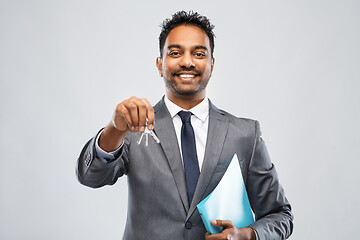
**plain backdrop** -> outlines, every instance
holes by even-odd
[[[359,162],[360,136],[360,0],[329,0],[189,1],[41,0],[0,0],[0,239],[8,240],[121,239],[125,224],[127,200],[127,186],[126,177],[119,179],[116,185],[93,189],[78,184],[75,174],[76,160],[84,144],[109,122],[116,104],[133,95],[147,98],[153,105],[164,95],[164,84],[155,67],[155,59],[159,55],[158,46],[159,24],[177,10],[194,10],[209,17],[215,26],[215,68],[208,87],[208,97],[220,108],[239,116],[260,120],[263,136],[295,215],[295,227],[291,240],[316,239],[354,239],[358,236],[360,192]]]

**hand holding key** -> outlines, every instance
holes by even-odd
[[[125,100],[118,104],[115,110],[113,115],[112,120],[104,130],[100,136],[99,142],[99,146],[105,151],[110,152],[118,148],[123,142],[126,136],[128,131],[135,132],[140,132],[144,133],[147,128],[151,132],[154,128],[154,111],[147,99],[143,98],[132,97]]]
[[[115,128],[120,131],[144,132],[147,126],[149,130],[153,130],[154,126],[154,112],[152,107],[147,99],[143,98],[132,97],[118,104],[114,113],[112,120],[112,122]]]

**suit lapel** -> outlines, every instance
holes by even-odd
[[[203,198],[206,190],[209,184],[219,160],[220,154],[222,150],[225,139],[227,133],[229,121],[228,118],[209,101],[209,121],[207,141],[206,143],[204,161],[202,165],[201,171],[195,192],[193,200],[188,213],[187,218],[188,219],[196,208],[196,206]]]
[[[203,198],[206,190],[214,173],[216,167],[221,153],[227,132],[229,122],[228,118],[209,101],[209,123],[207,141],[205,151],[204,161],[202,165],[201,171],[191,206],[188,205],[185,175],[180,153],[179,145],[177,141],[176,133],[174,127],[170,114],[165,104],[164,99],[162,99],[154,106],[155,116],[155,128],[154,130],[161,142],[160,144],[169,163],[182,202],[185,210],[187,213],[187,219],[189,218],[196,208],[196,206]]]
[[[154,130],[161,142],[160,143],[166,156],[176,183],[177,189],[179,193],[185,210],[188,212],[189,208],[187,197],[187,192],[186,188],[185,175],[183,167],[178,143],[173,123],[169,112],[164,102],[164,97],[154,108],[155,116],[155,128]]]

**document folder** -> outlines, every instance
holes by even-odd
[[[206,229],[209,234],[220,233],[223,229],[220,227],[214,227],[210,222],[210,220],[231,220],[237,228],[244,228],[254,222],[254,219],[246,190],[241,171],[237,155],[235,153],[224,175],[215,189],[203,200],[197,206]]]

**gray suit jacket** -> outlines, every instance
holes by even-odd
[[[284,239],[291,235],[293,226],[291,208],[279,183],[277,174],[274,166],[271,162],[264,143],[260,136],[259,122],[253,120],[238,118],[218,109],[210,101],[209,122],[209,128],[204,160],[195,193],[191,205],[188,204],[185,177],[182,161],[172,120],[163,99],[154,107],[155,115],[155,132],[161,141],[159,145],[150,136],[148,148],[143,144],[138,145],[136,142],[141,134],[137,133],[128,133],[121,154],[116,160],[105,163],[97,158],[94,144],[96,137],[92,138],[84,147],[78,160],[77,175],[80,182],[87,186],[95,188],[114,184],[118,178],[125,174],[128,178],[128,215],[123,239],[129,240],[154,239],[158,240],[165,239],[185,239],[196,240],[203,239],[206,231],[196,206],[204,198],[215,188],[224,174],[234,154],[237,153],[248,195],[256,220],[250,227],[254,229],[259,240]]]

